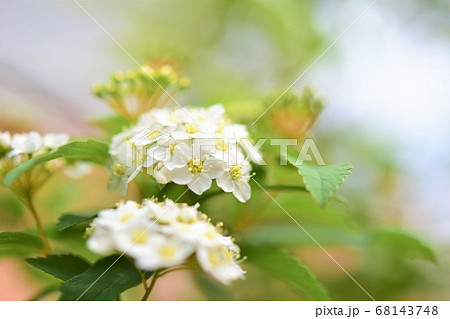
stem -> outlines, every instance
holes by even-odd
[[[151,283],[150,284],[146,289],[145,293],[141,300],[142,301],[146,301],[148,298],[152,290],[153,289],[157,279],[159,278],[159,271],[155,271],[152,277]]]
[[[141,280],[145,290],[146,290],[147,292],[148,288],[147,282],[145,277],[145,273],[140,270],[140,269],[136,267],[137,270],[141,278]]]
[[[264,185],[266,186],[262,186],[267,190],[286,191],[306,191],[306,189],[304,186],[288,185]]]
[[[43,227],[40,219],[36,209],[33,203],[32,197],[30,193],[26,193],[24,197],[26,203],[34,219],[39,233],[44,245],[44,254],[47,255],[51,253],[51,249],[48,238]]]

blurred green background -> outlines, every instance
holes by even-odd
[[[191,87],[175,98],[183,104],[204,105],[223,102],[231,118],[248,125],[253,138],[298,138],[313,137],[327,164],[350,162],[356,167],[340,192],[348,199],[347,205],[334,200],[323,210],[305,193],[274,194],[279,201],[377,300],[446,299],[450,298],[450,218],[450,161],[450,92],[447,87],[450,82],[450,7],[447,1],[381,0],[325,55],[303,76],[286,97],[301,93],[307,85],[324,101],[325,109],[309,133],[289,119],[305,120],[300,110],[305,102],[281,100],[252,127],[253,122],[372,2],[339,0],[303,1],[84,1],[79,3],[140,63],[169,63],[191,79]],[[2,1],[0,9],[0,130],[19,132],[34,129],[43,132],[68,132],[75,137],[102,136],[100,130],[88,123],[110,112],[106,105],[90,95],[89,88],[93,83],[105,80],[111,72],[137,67],[133,61],[74,2],[44,1]],[[238,241],[246,244],[283,246],[307,265],[327,288],[333,300],[367,300],[365,293],[264,194],[255,189],[251,201],[243,206],[227,194],[209,201],[201,208],[215,220],[222,220]],[[52,225],[61,213],[110,206],[120,199],[119,194],[106,193],[107,171],[96,169],[83,179],[72,181],[61,175],[52,179],[39,194],[37,204],[49,225],[49,232],[64,239],[62,250],[71,248],[93,259],[78,239],[79,233],[58,234]],[[153,299],[281,299],[303,299],[282,282],[270,278],[247,262],[248,278],[224,289],[213,284],[206,293],[196,278],[188,273],[175,273],[158,282]],[[0,300],[29,299],[40,287],[40,280],[53,281],[7,256],[8,251],[0,250]],[[0,191],[0,231],[33,227],[21,204],[3,187]],[[271,164],[264,179],[272,183],[301,183],[301,179],[268,155]],[[139,194],[133,187],[127,197],[137,199]],[[267,154],[274,148],[266,144],[263,151]],[[128,293],[131,299],[137,292],[133,290]]]

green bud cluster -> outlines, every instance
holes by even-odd
[[[119,113],[130,119],[135,119],[141,114],[154,107],[161,106],[171,98],[167,99],[167,93],[171,95],[188,87],[190,83],[186,77],[179,76],[171,66],[167,64],[156,68],[148,66],[144,66],[124,72],[114,72],[106,83],[99,83],[92,86],[92,93],[96,96],[106,101],[114,109]],[[133,109],[127,105],[127,101],[134,96],[138,105]]]

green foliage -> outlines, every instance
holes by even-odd
[[[9,193],[5,192],[1,191],[3,192],[0,192],[0,208],[1,212],[4,212],[9,214],[15,217],[18,217],[23,215],[25,211],[25,208],[22,202],[15,196],[10,192]]]
[[[90,220],[96,217],[97,215],[97,211],[85,215],[65,214],[64,214],[59,217],[58,222],[56,225],[57,230],[60,231],[67,230],[65,229],[71,228],[82,223]]]
[[[214,301],[223,301],[232,299],[229,289],[206,274],[201,270],[195,271],[195,277],[207,300]]]
[[[61,287],[61,293],[60,300],[117,300],[122,292],[141,283],[141,278],[135,266],[125,256],[113,255],[104,258],[100,260],[83,272],[67,280]]]
[[[10,248],[12,247],[14,248],[18,246],[30,248],[41,251],[44,247],[42,240],[39,237],[22,232],[2,232],[0,235],[0,247],[6,247]]]
[[[295,165],[296,158],[289,157],[289,161],[298,168],[299,172],[303,177],[306,188],[311,194],[312,197],[323,207],[332,196],[348,175],[350,175],[353,167],[351,164],[346,163],[334,165],[314,166],[305,164],[299,165]]]
[[[315,243],[296,225],[292,223],[291,225],[257,225],[252,227],[243,234],[237,238],[238,242],[243,245],[259,246],[288,247],[311,246],[315,246]],[[319,242],[323,245],[337,246],[342,245],[356,245],[364,238],[360,234],[330,227],[315,227],[308,227],[308,232]]]
[[[81,273],[86,270],[90,266],[88,262],[81,258],[80,257],[68,254],[64,254],[62,255],[49,255],[45,257],[33,258],[25,259],[29,264],[57,278],[65,281]]]
[[[429,261],[435,263],[437,262],[436,254],[432,247],[421,239],[410,233],[405,232],[398,230],[391,230],[383,229],[375,231],[370,237],[374,244],[384,246],[396,251],[397,253],[406,257],[421,258]]]
[[[130,125],[130,121],[126,118],[120,115],[119,115],[113,114],[115,115],[111,115],[97,119],[96,119],[91,122],[94,126],[98,127],[104,131],[104,132],[110,136],[117,134],[121,132],[127,127]]]
[[[100,165],[106,165],[106,164],[110,158],[108,151],[109,147],[106,143],[92,139],[90,139],[83,141],[74,141],[62,146],[55,150],[35,157],[23,163],[9,172],[5,177],[3,182],[5,186],[10,186],[17,178],[39,165],[58,158],[63,158],[71,160],[77,160],[89,162]]]
[[[248,257],[248,261],[265,270],[269,275],[288,284],[299,293],[313,300],[330,300],[324,287],[313,275],[308,268],[303,265],[295,258],[280,250],[260,247],[248,247],[243,249],[243,253]]]

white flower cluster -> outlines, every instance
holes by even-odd
[[[232,238],[222,235],[222,229],[220,225],[215,226],[211,224],[205,215],[198,211],[198,205],[176,204],[168,199],[163,202],[157,202],[147,199],[140,205],[133,201],[127,201],[116,208],[101,211],[88,230],[90,236],[87,242],[88,248],[97,253],[106,254],[115,251],[125,253],[134,259],[136,264],[140,269],[150,271],[164,269],[182,264],[195,254],[197,260],[202,269],[220,281],[226,284],[233,280],[244,277],[245,273],[238,264],[239,260],[239,247],[234,243]]]
[[[13,134],[12,137],[9,132],[0,132],[0,146],[5,152],[11,158],[21,155],[37,155],[46,151],[58,148],[60,146],[68,142],[69,138],[68,134],[61,134],[51,133],[41,136],[38,132],[32,131],[28,133]]]
[[[248,133],[245,126],[230,123],[224,115],[224,108],[220,105],[214,105],[207,108],[187,108],[183,109],[176,107],[155,109],[142,115],[135,126],[114,137],[110,147],[110,153],[115,159],[112,181],[114,186],[120,186],[122,191],[126,190],[126,186],[140,171],[144,171],[155,178],[158,183],[163,184],[171,182],[182,185],[187,185],[195,194],[201,194],[210,188],[214,179],[219,187],[226,192],[232,192],[237,199],[244,203],[250,198],[251,192],[249,181],[252,167],[244,152],[245,147],[241,140],[248,138]]]

